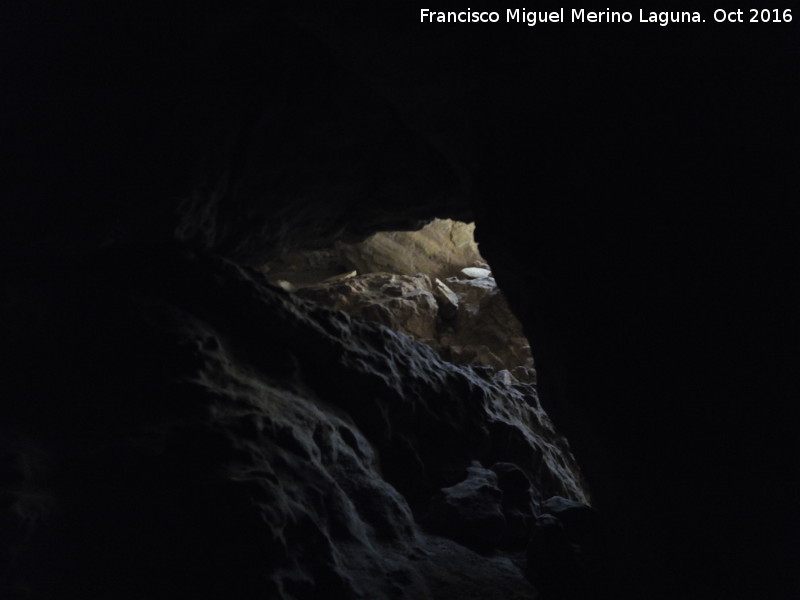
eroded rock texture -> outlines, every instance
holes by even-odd
[[[535,372],[530,347],[519,322],[510,310],[493,278],[469,279],[448,278],[446,283],[437,279],[432,282],[427,275],[398,275],[387,273],[373,273],[310,286],[297,291],[300,296],[404,333],[425,342],[438,351],[445,360],[458,364],[490,367],[494,370],[510,372],[520,381],[535,382]]]
[[[298,292],[301,297],[348,313],[370,321],[383,324],[389,328],[424,341],[433,342],[439,327],[439,303],[434,294],[430,278],[422,273],[415,275],[398,275],[390,273],[372,273],[304,288]]]
[[[475,224],[445,219],[435,219],[417,231],[385,231],[374,234],[361,243],[349,244],[338,243],[337,247],[344,261],[352,265],[359,273],[388,272],[406,275],[424,273],[433,279],[452,276],[464,268],[468,268],[484,263],[474,239]]]
[[[474,238],[475,224],[449,219],[434,218],[420,224],[417,230],[379,231],[361,242],[348,243],[338,240],[326,247],[314,248],[315,241],[309,240],[299,248],[288,247],[281,250],[280,255],[258,266],[274,282],[284,280],[293,287],[300,288],[355,271],[358,275],[381,272],[409,276],[423,273],[432,279],[449,277],[458,274],[465,268],[487,267]]]
[[[333,3],[315,8],[253,0],[106,3],[54,0],[0,3],[0,57],[2,345],[0,597],[245,597],[249,594],[311,596],[376,584],[378,598],[394,585],[438,598],[526,597],[531,591],[508,555],[482,556],[440,536],[419,543],[437,559],[411,561],[405,524],[439,490],[462,482],[473,459],[487,469],[507,460],[522,467],[539,493],[567,494],[571,476],[536,435],[538,408],[524,387],[449,365],[431,374],[436,356],[396,333],[293,301],[221,262],[173,258],[158,248],[176,243],[257,267],[312,248],[323,255],[338,242],[359,243],[378,231],[412,230],[436,217],[474,220],[481,251],[533,346],[541,402],[569,441],[591,485],[593,504],[607,520],[615,585],[607,598],[798,598],[796,433],[797,273],[797,22],[735,25],[650,26],[424,25],[404,3],[374,4],[356,13]],[[580,566],[564,526],[551,515],[540,519],[527,569],[557,595]],[[367,512],[375,498],[394,513],[395,529]],[[498,472],[506,523],[511,510]]]
[[[28,366],[11,381],[11,391],[29,401],[2,408],[4,469],[12,475],[4,486],[4,597],[59,598],[65,589],[120,598],[234,595],[238,598],[442,598],[443,588],[463,586],[462,573],[470,570],[488,597],[531,598],[533,592],[516,564],[502,554],[483,558],[451,541],[430,537],[413,516],[431,513],[439,490],[460,484],[474,460],[487,464],[513,460],[534,483],[531,500],[557,495],[585,501],[581,478],[564,440],[557,435],[530,388],[493,375],[444,362],[427,346],[395,331],[308,303],[268,284],[263,276],[221,259],[180,250],[141,256],[110,252],[77,270],[68,267],[54,283],[30,276],[9,301],[22,317],[4,326],[5,347],[28,356]],[[446,514],[427,528],[465,542],[465,531],[480,539],[486,523],[478,519],[453,532]],[[495,510],[501,519],[491,524],[493,538],[480,549],[493,550],[505,535],[501,489],[496,487],[483,510]],[[45,361],[49,352],[64,353],[56,365]],[[125,351],[108,352],[123,339]]]
[[[481,255],[473,237],[474,225],[450,220],[436,219],[417,232],[380,232],[357,244],[338,243],[330,249],[296,252],[261,268],[270,280],[309,299],[407,334],[432,346],[447,361],[508,371],[518,380],[535,383],[535,372],[530,348],[519,321],[509,308],[506,300]]]

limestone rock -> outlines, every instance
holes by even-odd
[[[357,276],[357,271],[353,270],[334,275],[327,278],[323,281],[326,283],[334,282],[346,279],[349,279]]]
[[[436,278],[433,284],[433,292],[439,306],[439,315],[444,319],[448,320],[454,318],[457,314],[459,307],[459,300],[457,295],[446,285],[440,279]]]
[[[438,278],[443,279],[453,275],[465,267],[471,267],[482,260],[474,239],[474,223],[465,223],[448,219],[434,219],[419,231],[392,231],[380,232],[357,244],[346,244],[338,243],[336,246],[344,263],[352,265],[359,273],[388,272],[409,275],[424,273],[433,279]]]
[[[497,475],[492,471],[481,467],[478,462],[469,467],[467,478],[455,485],[443,489],[432,500],[430,510],[423,523],[430,529],[466,545],[482,550],[487,550],[498,546],[503,538],[506,524],[502,509],[502,500],[503,494],[498,485]]]
[[[517,386],[441,360],[430,347],[380,325],[319,306],[268,284],[264,275],[210,255],[153,248],[150,253],[117,251],[94,257],[41,282],[16,287],[8,307],[21,317],[3,322],[3,365],[16,353],[17,374],[6,377],[6,395],[19,401],[0,404],[0,469],[12,475],[0,482],[0,556],[14,558],[13,569],[0,568],[7,590],[28,590],[33,597],[63,597],[63,590],[86,597],[188,597],[211,600],[222,597],[312,600],[319,598],[428,598],[459,583],[459,574],[470,571],[472,586],[486,586],[509,598],[532,598],[532,591],[508,556],[489,560],[421,531],[413,515],[426,513],[431,496],[448,487],[454,500],[464,488],[486,496],[492,509],[474,523],[502,522],[497,475],[483,468],[471,471],[489,487],[455,486],[472,461],[517,463],[545,494],[586,500],[580,474],[565,443],[553,430],[536,397]],[[122,337],[125,351],[107,351]],[[49,377],[40,377],[46,359]]]
[[[503,505],[507,507],[521,508],[531,511],[531,483],[527,475],[518,467],[512,463],[497,463],[490,468],[498,476],[498,485],[503,492]]]
[[[503,462],[494,464],[490,469],[498,475],[498,486],[503,494],[502,504],[503,512],[507,525],[505,535],[506,544],[515,548],[524,548],[531,533],[536,518],[532,495],[532,485],[527,475],[518,467],[512,463]]]
[[[120,516],[143,516],[165,501],[176,508],[162,522],[209,541],[196,546],[214,551],[213,538],[257,570],[213,522],[231,511],[197,511],[198,494],[178,494],[183,480],[209,495],[225,493],[188,467],[227,447],[200,439],[197,454],[158,450],[177,437],[173,426],[205,402],[166,387],[181,360],[207,374],[205,336],[181,336],[188,315],[216,324],[227,367],[244,373],[236,380],[221,378],[219,404],[233,403],[265,369],[307,391],[315,365],[286,359],[296,345],[262,308],[239,313],[252,286],[224,295],[207,268],[188,263],[187,272],[160,271],[192,294],[168,305],[152,281],[125,288],[141,269],[117,256],[98,271],[96,249],[137,248],[150,259],[168,260],[150,249],[180,240],[254,264],[294,246],[324,247],[345,236],[358,239],[380,230],[411,228],[436,216],[479,215],[481,239],[511,303],[539,344],[542,363],[555,378],[548,401],[577,443],[605,501],[627,497],[619,518],[625,579],[641,579],[646,591],[670,598],[800,595],[795,563],[797,477],[789,463],[795,455],[797,299],[790,284],[797,270],[796,85],[796,30],[765,27],[745,50],[726,34],[680,36],[680,53],[632,27],[631,37],[608,43],[608,28],[552,40],[565,48],[542,55],[540,35],[499,37],[448,26],[428,36],[407,13],[388,20],[382,5],[358,18],[344,18],[338,4],[308,11],[296,3],[78,2],[3,3],[3,147],[2,320],[3,395],[0,431],[26,478],[4,477],[1,508],[25,507],[0,520],[0,544],[40,527],[25,549],[39,548],[47,561],[0,554],[0,585],[31,568],[37,586],[52,581],[44,564],[105,567],[111,560],[82,564],[40,531],[58,529],[86,499],[105,493],[119,507],[156,466],[171,475],[118,508]],[[180,554],[161,564],[153,557],[111,593],[53,584],[58,599],[68,589],[83,597],[156,598],[141,587],[154,566],[175,566]],[[110,532],[99,547],[134,565],[152,530]],[[312,595],[312,545],[290,544],[303,579],[266,597]],[[317,321],[338,335],[371,335],[378,350],[384,334],[372,327],[349,329],[342,315]],[[62,529],[62,539],[97,536],[102,511],[85,512],[87,528]],[[415,367],[422,354],[409,351],[372,367]],[[220,564],[188,560],[179,564],[200,581],[205,565],[224,578]],[[176,586],[158,589],[167,598],[193,597]],[[649,560],[639,559],[641,545],[659,549]],[[64,493],[50,513],[51,485]],[[231,587],[215,597],[247,597]],[[403,577],[381,567],[387,582]],[[335,351],[319,356],[338,365]],[[299,496],[313,499],[313,484]],[[150,306],[148,323],[137,317]]]
[[[553,515],[560,519],[571,514],[577,514],[591,509],[591,508],[579,502],[558,496],[554,496],[544,501],[542,505],[543,512]]]
[[[468,277],[472,279],[483,279],[491,277],[491,271],[485,268],[475,267],[468,267],[466,268],[462,268],[460,272]]]
[[[535,372],[530,347],[519,322],[510,309],[502,293],[497,287],[493,278],[465,279],[451,277],[446,280],[447,285],[457,294],[461,308],[455,321],[450,328],[443,330],[439,340],[440,345],[450,349],[448,359],[460,364],[478,364],[491,366],[498,370],[514,370],[514,376],[522,381],[535,382]]]
[[[436,334],[436,321],[440,308],[433,293],[430,278],[421,274],[410,276],[382,273],[373,273],[365,275],[348,277],[330,282],[304,288],[299,292],[301,297],[313,300],[355,316],[377,323],[419,339],[433,339]]]
[[[291,282],[281,279],[279,279],[274,282],[278,287],[288,292],[292,292],[297,291],[295,287]]]
[[[583,503],[561,497],[557,496],[546,499],[542,504],[542,511],[559,519],[568,535],[576,542],[593,535],[599,524],[599,514],[595,509]]]
[[[304,298],[390,328],[430,344],[443,358],[457,364],[491,367],[498,371],[503,371],[516,380],[529,383],[535,382],[535,372],[529,345],[520,324],[509,308],[493,278],[467,279],[449,278],[446,283],[437,278],[433,281],[425,274],[405,275],[386,273],[372,273],[356,276],[351,273],[297,288],[283,286]]]
[[[435,219],[419,231],[381,232],[361,243],[347,244],[340,242],[327,249],[293,251],[260,267],[270,281],[290,291],[302,290],[301,296],[394,329],[430,343],[443,358],[458,364],[492,367],[497,370],[506,370],[520,381],[535,383],[535,374],[531,352],[520,323],[510,310],[473,238],[474,225],[449,220]],[[353,280],[339,286],[346,279]]]

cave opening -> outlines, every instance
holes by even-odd
[[[504,373],[503,377],[535,385],[536,373],[529,343],[520,322],[511,310],[475,240],[475,223],[435,218],[418,230],[376,232],[363,241],[350,243],[338,241],[326,248],[294,250],[261,265],[260,269],[272,283],[301,297],[398,331],[430,346],[446,361]]]
[[[474,470],[497,463],[511,464],[531,482],[530,491],[537,512],[541,512],[546,499],[555,495],[567,501],[589,502],[590,492],[566,438],[559,433],[540,402],[533,353],[520,321],[511,309],[475,239],[475,223],[445,218],[434,218],[418,229],[378,231],[359,241],[336,240],[323,247],[291,249],[257,267],[270,283],[288,292],[294,300],[343,312],[357,320],[384,327],[416,345],[417,350],[406,344],[398,354],[427,356],[427,366],[436,376],[449,377],[452,368],[467,385],[479,389],[475,410],[485,414],[490,423],[485,443],[469,450],[471,460],[454,459],[443,441],[431,443],[429,461],[449,464],[438,480],[441,485],[460,485],[481,474]],[[424,486],[425,475],[414,481],[406,480],[409,459],[394,438],[380,452],[388,481],[399,488],[420,520],[426,521],[431,509],[431,496],[439,489]],[[472,391],[454,390],[459,403],[469,403]],[[407,377],[415,377],[414,368],[405,367]],[[392,473],[395,459],[398,473]],[[417,447],[419,439],[409,443]]]
[[[402,495],[422,532],[454,541],[468,549],[511,559],[541,590],[556,584],[566,568],[582,586],[588,581],[583,567],[569,566],[592,544],[597,514],[590,506],[589,488],[565,437],[559,433],[540,402],[533,355],[522,324],[509,305],[475,239],[475,223],[436,217],[417,230],[381,230],[360,241],[337,240],[323,247],[291,249],[256,267],[267,280],[304,306],[322,306],[378,329],[377,345],[368,352],[394,358],[378,364],[382,371],[360,375],[361,402],[368,401],[370,377],[377,376],[385,384],[397,368],[409,387],[400,394],[415,396],[412,411],[431,412],[437,431],[431,437],[427,419],[396,414],[378,426],[364,418],[364,408],[350,409],[355,421],[353,430],[345,429],[351,442],[365,435],[376,451],[375,458],[382,477]],[[553,566],[551,556],[559,542],[571,550]],[[441,394],[431,382],[440,378],[453,388]],[[477,426],[473,437],[462,432]]]
[[[797,22],[729,25],[709,23],[653,29],[646,24],[446,26],[422,23],[400,2],[353,12],[333,4],[313,10],[259,3],[78,3],[4,3],[3,138],[6,153],[0,242],[3,388],[0,416],[0,598],[240,599],[657,598],[799,598],[797,508],[796,364],[797,180]],[[439,231],[440,244],[418,239],[421,224],[435,217],[476,221],[480,253],[457,265],[445,259],[471,225],[457,222]],[[571,545],[601,519],[602,542]],[[501,309],[506,299],[531,343]]]

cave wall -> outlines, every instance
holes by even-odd
[[[543,404],[570,442],[589,480],[596,506],[607,516],[619,595],[629,586],[635,597],[791,596],[795,592],[797,472],[789,407],[796,386],[789,371],[796,354],[796,304],[791,285],[796,266],[796,98],[797,62],[790,29],[733,29],[617,32],[579,30],[569,37],[549,29],[423,30],[401,10],[391,25],[376,9],[351,15],[335,11],[270,10],[251,2],[91,7],[57,2],[3,7],[3,90],[4,161],[2,254],[8,322],[44,326],[34,337],[11,331],[4,361],[11,392],[4,405],[6,438],[26,446],[15,427],[54,375],[64,379],[64,406],[54,402],[43,426],[56,441],[70,436],[60,428],[59,411],[86,410],[85,429],[102,437],[106,418],[117,419],[116,389],[143,384],[160,366],[132,365],[125,339],[103,338],[101,347],[121,360],[99,366],[91,384],[84,378],[97,357],[74,353],[69,334],[48,338],[49,322],[75,323],[80,335],[106,303],[104,283],[78,277],[100,248],[124,247],[158,264],[175,243],[215,253],[244,264],[257,264],[287,249],[363,239],[376,230],[413,228],[434,217],[475,218],[481,250],[533,343]],[[72,287],[87,296],[52,315],[39,299]],[[208,546],[232,544],[227,531],[218,531]]]
[[[464,586],[461,572],[475,570],[474,588],[499,597],[534,598],[534,590],[508,556],[491,554],[533,526],[533,507],[552,495],[586,501],[581,475],[569,451],[529,388],[509,385],[493,372],[479,372],[441,361],[430,347],[389,329],[310,303],[269,284],[263,276],[219,257],[185,249],[147,250],[100,252],[82,264],[45,277],[33,273],[18,283],[6,309],[18,318],[4,325],[4,363],[17,365],[17,373],[5,380],[11,401],[2,406],[3,511],[2,590],[4,597],[68,598],[79,595],[165,598],[187,595],[200,598],[441,598]],[[479,462],[491,478],[480,487],[500,496],[502,483],[490,468],[512,470],[515,477],[533,487],[515,522],[508,521],[495,501],[496,514],[455,521],[461,530],[453,532],[449,513],[431,516],[431,500],[441,489],[458,485]],[[432,595],[437,588],[453,590],[445,595]]]
[[[362,239],[378,229],[416,229],[433,216],[467,218],[470,214],[464,191],[442,153],[406,124],[395,108],[331,54],[321,41],[281,11],[271,11],[254,1],[227,3],[175,3],[167,7],[148,1],[136,7],[85,7],[58,2],[46,6],[8,7],[5,34],[11,49],[4,58],[4,88],[15,92],[5,98],[6,162],[13,177],[8,180],[4,242],[8,250],[78,251],[111,243],[151,243],[177,239],[196,246],[209,247],[243,261],[257,263],[296,246]]]

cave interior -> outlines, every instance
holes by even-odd
[[[797,51],[795,27],[561,28],[420,26],[415,12],[398,6],[355,10],[209,1],[168,3],[30,2],[4,5],[2,13],[3,229],[1,238],[3,394],[0,418],[0,597],[10,599],[389,599],[800,598],[797,453],[792,408],[797,400]]]

